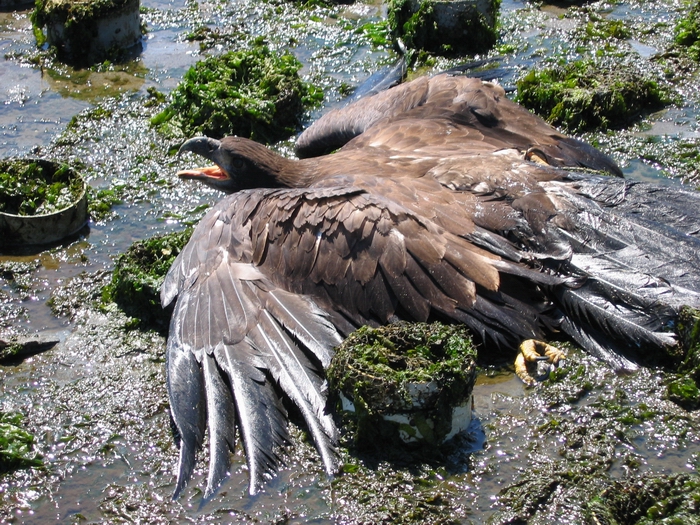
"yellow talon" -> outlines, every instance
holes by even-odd
[[[525,160],[526,160],[542,165],[550,165],[543,153],[535,148],[531,148],[526,151],[525,156]]]
[[[566,357],[565,353],[558,348],[538,340],[529,339],[522,342],[520,346],[520,352],[516,358],[515,363],[515,369],[516,373],[527,386],[534,386],[537,382],[528,371],[528,364],[543,360],[547,361],[555,367],[559,364],[560,361]]]

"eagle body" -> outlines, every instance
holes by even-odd
[[[677,344],[670,328],[681,305],[700,306],[700,220],[696,193],[625,181],[614,161],[589,145],[564,136],[537,117],[508,100],[500,87],[474,79],[443,74],[419,79],[360,100],[325,115],[300,136],[296,147],[301,160],[284,159],[261,145],[236,137],[190,139],[181,148],[207,157],[217,166],[180,172],[181,177],[199,180],[229,193],[201,221],[166,277],[162,290],[162,304],[175,303],[167,349],[167,379],[173,418],[181,438],[176,496],[182,491],[194,468],[195,453],[208,429],[211,455],[206,500],[225,478],[237,434],[242,437],[250,470],[251,494],[275,471],[287,438],[287,414],[279,396],[287,397],[300,409],[329,474],[337,469],[335,424],[327,411],[323,371],[343,337],[361,325],[380,325],[399,320],[440,320],[467,325],[481,344],[481,354],[512,351],[525,339],[542,339],[563,333],[616,368],[633,368],[640,355]]]

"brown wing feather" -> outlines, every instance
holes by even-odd
[[[587,167],[621,175],[620,170],[610,158],[586,144],[565,136],[544,121],[508,99],[500,86],[472,78],[443,74],[428,78],[423,77],[370,97],[363,98],[339,110],[331,111],[317,121],[298,138],[297,151],[300,157],[315,156],[343,147],[337,154],[324,158],[318,167],[320,177],[344,172],[368,173],[374,162],[376,175],[394,177],[421,176],[431,168],[430,162],[458,155],[492,154],[502,150],[513,150],[521,160],[533,148],[553,166]],[[421,166],[411,165],[420,162]]]
[[[318,198],[314,190],[279,190],[273,195],[261,196],[256,214],[250,217],[250,233],[259,237],[251,240],[252,245],[265,244],[267,257],[257,262],[259,270],[278,286],[298,290],[315,297],[326,308],[340,311],[358,324],[375,320],[386,322],[399,311],[409,318],[425,320],[437,309],[442,312],[457,308],[468,312],[475,308],[477,288],[498,292],[501,272],[507,269],[500,258],[476,246],[458,234],[473,232],[474,226],[468,221],[468,214],[461,215],[459,195],[433,181],[424,182],[431,190],[419,199],[390,179],[374,179],[368,183],[373,193],[357,193],[349,196],[338,186],[343,198],[333,195],[331,188],[323,187],[324,197]],[[419,216],[420,207],[430,208],[457,204],[455,212],[461,220],[449,223],[452,228],[462,230],[453,234],[429,218]],[[307,272],[309,261],[306,251],[297,250],[300,237],[315,238],[316,247],[311,270]],[[274,229],[259,228],[258,222],[278,221]],[[284,212],[280,212],[277,200],[283,191],[285,196]],[[362,187],[364,180],[352,177],[355,187]],[[296,269],[301,265],[305,266],[305,279]],[[408,204],[403,207],[401,198],[406,198]]]
[[[364,132],[379,121],[393,115],[399,115],[411,108],[422,104],[427,94],[428,78],[424,77],[413,82],[401,85],[370,97],[363,98],[358,102],[337,110],[333,110],[319,119],[298,138],[296,145],[297,155],[302,158],[315,156],[330,152],[344,145],[350,140]]]

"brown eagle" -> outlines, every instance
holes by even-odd
[[[326,408],[324,371],[341,339],[357,327],[406,320],[463,323],[471,329],[484,355],[513,351],[523,342],[565,335],[617,368],[631,368],[648,353],[676,344],[672,324],[681,304],[700,305],[700,217],[697,193],[623,180],[613,160],[586,143],[564,136],[542,120],[507,99],[500,86],[459,75],[443,74],[419,79],[359,100],[316,121],[297,141],[298,160],[287,159],[254,142],[238,137],[189,139],[180,149],[207,157],[216,166],[179,172],[181,178],[194,179],[229,193],[205,216],[170,270],[162,289],[163,306],[175,302],[167,348],[167,380],[172,416],[181,440],[176,498],[189,480],[207,428],[209,432],[210,466],[205,499],[210,497],[225,478],[237,434],[241,435],[249,466],[251,494],[275,471],[287,437],[287,414],[280,398],[284,395],[301,410],[328,473],[337,470],[336,427]]]

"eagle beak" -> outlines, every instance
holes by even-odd
[[[186,152],[192,152],[210,160],[214,160],[213,158],[215,154],[221,146],[221,142],[219,140],[203,136],[189,139],[182,144],[178,152],[178,156]]]
[[[221,144],[219,140],[203,136],[189,139],[181,145],[178,152],[178,156],[186,152],[192,152],[216,163],[216,160]],[[224,180],[229,178],[228,174],[217,165],[204,167],[191,169],[192,170],[184,170],[177,172],[177,176],[182,179],[194,179],[205,180],[209,179]]]
[[[212,166],[197,168],[190,170],[182,170],[177,172],[177,176],[182,179],[217,179],[224,180],[229,178],[218,166],[214,165]]]

